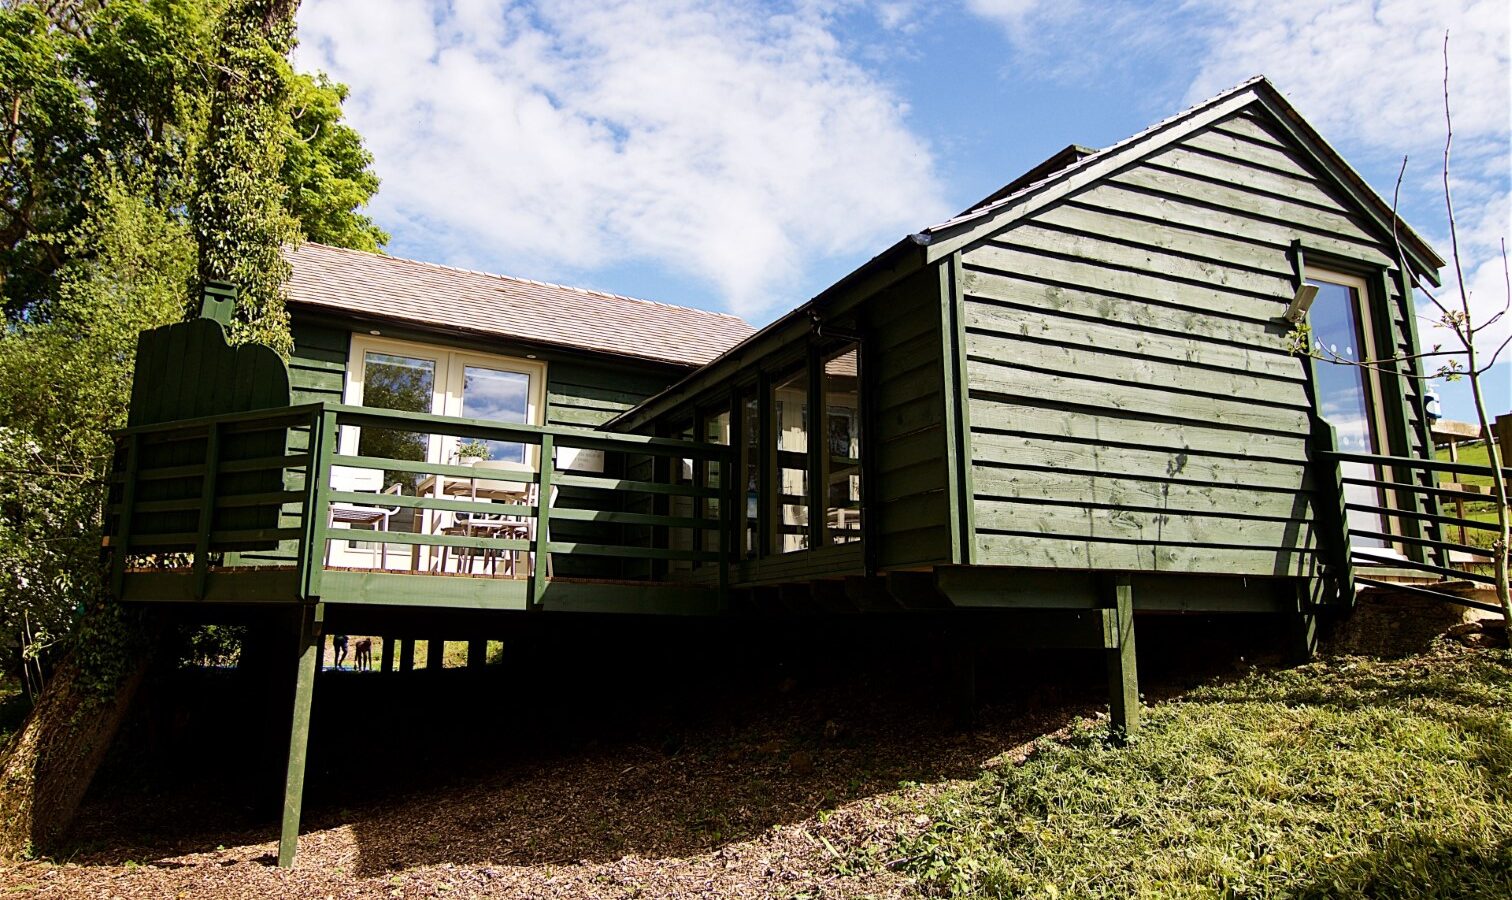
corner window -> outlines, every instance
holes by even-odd
[[[354,334],[349,358],[345,396],[347,404],[415,413],[456,416],[516,424],[543,424],[546,364],[535,361],[461,351],[436,346]],[[348,427],[341,437],[342,452],[448,464],[485,459],[534,465],[533,450],[518,442],[460,440],[454,437],[381,429]],[[384,485],[407,484],[406,492],[412,492],[417,476],[388,473]]]

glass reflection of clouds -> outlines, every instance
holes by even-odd
[[[530,391],[530,376],[523,373],[499,370],[467,365],[464,369],[462,396],[462,416],[514,423],[527,423]],[[488,441],[489,459],[524,462],[524,445],[513,442]]]
[[[1349,285],[1309,279],[1320,290],[1308,315],[1315,346],[1322,354],[1314,366],[1316,398],[1320,415],[1336,430],[1340,450],[1349,453],[1375,454],[1379,447],[1371,414],[1366,369],[1354,364],[1362,360],[1355,348],[1367,346],[1359,314],[1360,298],[1356,289]],[[1375,506],[1383,505],[1380,491],[1370,485],[1345,485],[1345,500],[1352,504]],[[1384,533],[1388,528],[1383,516],[1351,510],[1348,515],[1352,527]],[[1341,467],[1344,477],[1377,480],[1382,476],[1376,467],[1366,463],[1344,462]],[[1350,542],[1356,546],[1385,547],[1382,540],[1353,537]]]

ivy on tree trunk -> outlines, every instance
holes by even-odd
[[[298,239],[299,224],[287,210],[280,174],[286,154],[281,138],[288,120],[291,73],[286,59],[293,46],[298,0],[236,0],[225,14],[206,144],[200,156],[199,186],[193,206],[194,231],[199,248],[200,281],[226,281],[239,287],[238,310],[230,332],[232,343],[260,342],[287,354],[290,342],[284,292],[291,270],[282,249]]]

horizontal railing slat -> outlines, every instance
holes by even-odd
[[[332,465],[366,469],[372,469],[422,475],[436,475],[461,480],[476,480],[499,481],[521,484],[536,483],[539,479],[538,473],[524,469],[487,469],[485,474],[469,466],[356,455],[334,455],[332,459]]]
[[[555,485],[618,491],[647,493],[694,497],[717,498],[720,492],[717,488],[702,488],[689,484],[669,484],[616,478],[604,476],[562,475],[554,476],[553,481]]]
[[[1431,495],[1480,501],[1486,501],[1494,498],[1490,495],[1436,487],[1428,487],[1398,482],[1350,477],[1341,478],[1342,483],[1404,491],[1409,491]]]
[[[1499,526],[1494,523],[1451,516],[1417,512],[1364,504],[1346,503],[1345,508],[1352,511],[1381,514],[1388,517],[1395,517],[1426,521],[1431,521],[1447,525],[1486,530],[1499,530]]]
[[[366,507],[393,507],[483,515],[504,515],[534,517],[537,507],[527,505],[482,501],[449,499],[421,496],[332,491],[327,496],[330,501]]]
[[[1412,468],[1429,471],[1436,471],[1478,475],[1490,477],[1494,470],[1489,466],[1483,466],[1455,461],[1434,460],[1411,457],[1400,457],[1380,455],[1352,453],[1340,451],[1319,451],[1324,455],[1338,460]],[[1502,470],[1504,477],[1512,478],[1512,468],[1504,468]]]
[[[1353,528],[1349,530],[1351,535],[1381,540],[1389,542],[1400,542],[1423,546],[1443,548],[1456,550],[1477,555],[1484,555],[1490,560],[1490,550],[1469,545],[1442,540],[1381,532]],[[1417,565],[1414,560],[1411,565]]]
[[[1413,561],[1398,562],[1356,552],[1352,552],[1352,561],[1356,563],[1365,563],[1390,566],[1401,565],[1408,568],[1425,571],[1455,579],[1461,579],[1494,586],[1495,581],[1494,577],[1447,567]]]
[[[543,435],[551,434],[558,445],[573,448],[639,453],[716,461],[731,455],[729,446],[638,435],[602,432],[559,426],[538,426],[441,415],[403,412],[345,405],[328,404],[327,409],[336,415],[342,425],[370,425],[387,428],[417,431],[429,430],[449,435],[538,444]]]

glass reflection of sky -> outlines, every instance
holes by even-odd
[[[464,368],[462,399],[462,416],[514,423],[527,423],[530,380],[527,374],[470,366]],[[496,441],[488,441],[489,459],[524,462],[524,447],[520,443]]]
[[[1371,421],[1366,383],[1366,369],[1340,361],[1357,362],[1367,358],[1365,348],[1361,346],[1357,291],[1351,286],[1311,280],[1320,289],[1308,315],[1315,347],[1321,356],[1315,363],[1315,384],[1319,413],[1336,430],[1340,450],[1351,453],[1375,454],[1378,447]],[[1344,486],[1346,502],[1377,507],[1382,504],[1381,492],[1376,487],[1348,484]],[[1348,515],[1351,525],[1362,530],[1386,532],[1386,524],[1382,516],[1351,510]],[[1381,476],[1376,467],[1366,463],[1345,462],[1340,466],[1344,477],[1379,480]],[[1354,546],[1384,547],[1384,541],[1355,537],[1350,540]]]

